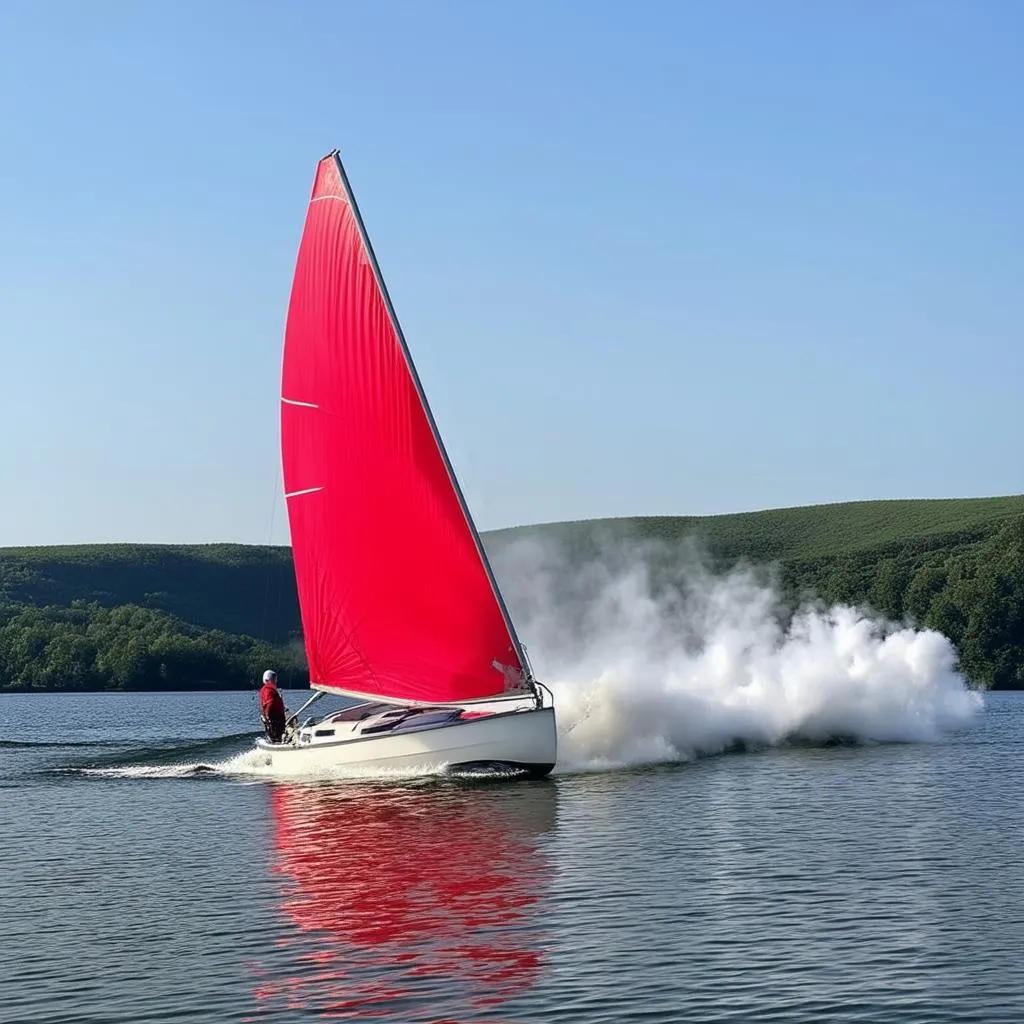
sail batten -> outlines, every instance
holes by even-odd
[[[522,650],[428,405],[343,168],[336,152],[319,162],[304,226],[288,310],[282,383],[281,434],[286,496],[318,495],[287,502],[310,682],[331,691],[396,701],[435,703],[492,699],[506,695],[528,696],[533,690]]]

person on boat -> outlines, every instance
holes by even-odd
[[[280,742],[283,736],[286,724],[285,709],[283,698],[277,688],[277,678],[275,670],[267,669],[263,675],[263,685],[260,691],[260,699],[261,717],[267,737],[272,743]]]

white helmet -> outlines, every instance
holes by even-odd
[[[268,669],[264,672],[263,677],[263,683],[272,682],[276,682],[277,676],[276,671]]]

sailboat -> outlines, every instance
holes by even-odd
[[[281,741],[258,737],[256,743],[276,773],[295,774],[339,768],[435,773],[448,770],[512,769],[529,776],[546,776],[556,764],[557,736],[552,694],[534,676],[431,412],[338,152],[334,151],[318,162],[296,263],[285,329],[280,416],[284,488],[312,697],[291,718]],[[347,698],[350,706],[318,718],[301,716],[325,694]]]

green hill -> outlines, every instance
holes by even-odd
[[[227,544],[195,545],[152,545],[118,544],[12,548],[0,548],[0,598],[18,604],[67,606],[76,600],[108,607],[134,605],[164,613],[197,626],[255,637],[273,643],[284,643],[299,630],[299,611],[289,548]]]
[[[600,557],[603,550],[632,541],[657,542],[648,555],[669,572],[685,544],[695,538],[719,568],[741,561],[777,566],[785,595],[794,602],[808,597],[867,604],[896,620],[905,618],[943,630],[958,646],[964,671],[979,686],[1024,687],[1024,495],[992,498],[855,502],[706,517],[649,517],[546,524],[486,533],[485,545],[496,554],[523,537],[553,541],[570,562]],[[218,544],[212,545],[95,545],[0,549],[0,686],[41,688],[240,686],[255,680],[260,666],[273,659],[296,683],[302,676],[299,615],[289,548]]]
[[[810,506],[703,517],[651,517],[589,520],[513,528],[487,534],[489,543],[507,543],[519,537],[535,535],[554,538],[581,553],[601,536],[622,539],[652,540],[674,545],[690,537],[698,538],[709,552],[727,561],[743,558],[760,563],[778,560],[833,558],[869,551],[895,551],[907,545],[917,548],[953,546],[981,541],[999,529],[1011,517],[1024,515],[1024,495],[991,498],[866,501]]]

